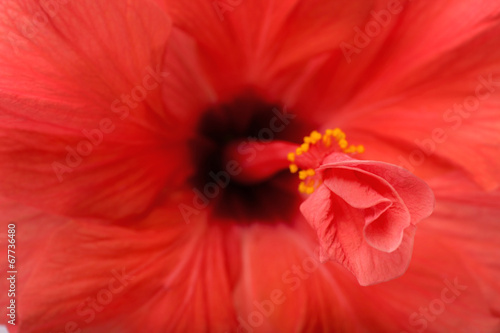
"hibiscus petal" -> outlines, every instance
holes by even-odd
[[[434,234],[439,234],[442,241],[457,249],[474,264],[472,269],[478,279],[482,281],[483,293],[488,300],[493,312],[500,313],[500,257],[500,244],[498,240],[500,236],[500,225],[498,217],[500,213],[500,191],[485,192],[462,174],[456,173],[431,180],[430,184],[439,200],[435,212],[424,226],[423,232]]]
[[[332,260],[341,264],[354,274],[361,285],[368,285],[389,280],[402,275],[410,262],[413,241],[414,227],[410,225],[405,231],[398,248],[390,253],[381,251],[369,245],[362,231],[365,225],[365,216],[363,211],[354,209],[345,202],[335,197],[326,186],[320,186],[301,206],[301,211],[313,228],[317,231],[322,250],[322,260]]]
[[[485,281],[477,278],[474,271],[479,267],[470,266],[471,262],[463,257],[459,247],[451,246],[440,240],[441,234],[423,233],[419,232],[428,224],[424,223],[418,229],[415,239],[415,244],[411,263],[405,274],[400,278],[365,288],[357,288],[355,282],[345,281],[341,287],[349,294],[349,298],[356,309],[359,316],[354,320],[361,325],[360,331],[379,332],[416,332],[420,330],[433,333],[450,332],[497,332],[499,323],[498,316],[488,307],[487,298],[481,291]]]
[[[375,175],[349,168],[336,167],[326,169],[323,173],[324,184],[348,205],[355,209],[360,210],[364,217],[363,233],[368,244],[381,251],[388,252],[394,251],[401,243],[404,229],[410,225],[411,218],[409,213],[401,199],[391,186],[391,185]]]
[[[498,315],[500,308],[498,300],[500,294],[498,256],[500,254],[498,238],[500,227],[498,221],[500,192],[485,192],[462,173],[453,173],[429,181],[437,200],[435,211],[425,222],[419,225],[416,235],[412,261],[408,270],[401,278],[358,291],[360,294],[350,299],[364,299],[364,304],[357,304],[366,310],[362,310],[366,327],[380,327],[379,331],[387,332],[404,330],[410,332],[421,330],[432,332],[496,332],[500,326]],[[369,298],[374,302],[365,302]]]
[[[162,108],[159,85],[164,79],[161,66],[165,44],[170,30],[170,20],[155,4],[142,1],[83,1],[63,3],[51,7],[37,1],[21,1],[5,1],[0,4],[0,33],[9,37],[0,41],[0,65],[2,72],[0,79],[0,169],[1,193],[26,204],[69,215],[122,218],[143,213],[163,188],[167,179],[181,173],[179,163],[185,155],[181,148],[169,150],[178,158],[169,158],[164,149],[171,144],[158,139],[176,140],[176,130],[167,130],[168,120]],[[124,102],[125,95],[129,95],[129,102]]]
[[[319,241],[322,249],[323,250],[327,249],[330,245],[336,241],[336,236],[334,227],[332,226],[334,218],[335,218],[332,206],[332,192],[325,186],[320,186],[314,193],[310,195],[304,203],[300,207],[301,212],[306,218],[308,222],[311,226],[318,234]],[[320,257],[321,261],[327,260],[322,256]]]
[[[380,155],[385,155],[385,160],[397,163],[418,174],[439,164],[444,164],[467,171],[472,179],[489,191],[500,186],[500,160],[498,155],[500,122],[497,111],[500,105],[500,51],[498,47],[500,32],[500,4],[489,1],[469,1],[458,3],[446,1],[435,1],[431,7],[433,12],[432,23],[425,30],[419,29],[414,19],[419,19],[422,3],[413,3],[403,21],[394,34],[394,40],[381,50],[381,55],[387,63],[377,63],[378,72],[364,80],[368,86],[360,89],[356,99],[335,115],[335,123],[351,133],[351,137],[367,135]],[[376,142],[390,143],[395,152],[376,144]],[[418,43],[413,41],[407,34],[418,36]],[[453,29],[443,28],[445,24]],[[475,13],[465,15],[469,11]]]
[[[339,43],[352,37],[354,25],[364,23],[371,10],[386,5],[384,0],[355,2],[344,0],[338,1],[312,0],[307,2],[294,0],[271,2],[262,0],[248,1],[213,1],[195,0],[188,2],[165,0],[155,0],[166,7],[167,12],[171,15],[175,25],[192,38],[192,44],[197,46],[198,59],[189,58],[183,77],[178,80],[183,83],[190,78],[189,69],[202,65],[202,80],[208,79],[211,84],[211,89],[206,91],[205,86],[195,85],[199,96],[206,96],[208,91],[223,99],[228,95],[249,86],[265,92],[270,100],[280,100],[301,114],[311,116],[310,110],[314,108],[311,103],[318,99],[319,89],[323,93],[322,85],[316,85],[311,93],[301,94],[305,89],[312,88],[309,80],[316,75],[325,61],[325,55],[334,50],[336,55],[335,64],[345,61],[340,54]],[[340,87],[345,80],[345,77],[337,82]],[[310,104],[294,107],[298,103]]]
[[[19,292],[15,297],[23,307],[17,325],[21,331],[61,332],[67,330],[68,325],[85,331],[100,332],[131,332],[146,331],[150,332],[173,331],[200,332],[205,329],[208,321],[212,327],[222,331],[232,329],[235,323],[231,290],[234,286],[234,277],[239,274],[231,271],[237,266],[232,258],[239,254],[235,236],[231,228],[208,228],[202,216],[189,226],[184,223],[177,208],[155,210],[149,217],[139,223],[147,228],[135,229],[89,223],[82,221],[71,221],[38,212],[33,216],[28,216],[29,210],[11,216],[16,220],[19,244],[18,265]],[[43,229],[40,223],[57,219],[58,227],[45,229],[42,233],[46,238],[31,235],[36,229]]]
[[[273,226],[258,224],[245,229],[241,239],[242,251],[242,261],[241,282],[238,286],[235,296],[239,300],[236,304],[239,328],[237,332],[246,332],[252,330],[256,332],[317,332],[325,330],[335,332],[354,332],[356,323],[342,318],[352,318],[355,309],[350,307],[348,300],[337,280],[339,276],[349,278],[353,276],[340,266],[332,262],[322,263],[318,262],[317,237],[306,222],[297,219],[294,229],[284,225]]]
[[[343,165],[363,170],[376,175],[387,181],[404,203],[410,214],[411,218],[411,223],[415,225],[423,219],[428,217],[433,211],[435,202],[433,192],[427,183],[421,179],[417,177],[407,170],[398,166],[383,162],[371,161],[351,160],[347,162],[340,163],[339,166]]]

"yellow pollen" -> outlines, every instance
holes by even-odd
[[[307,152],[309,150],[310,146],[310,144],[308,143],[303,143],[300,147],[303,152]]]
[[[335,151],[350,154],[362,153],[366,150],[363,145],[350,145],[346,139],[346,134],[338,128],[333,129],[327,129],[323,135],[317,131],[312,131],[309,136],[304,137],[303,144],[294,151],[288,154],[288,159],[291,164],[289,166],[291,173],[298,173],[298,176],[301,181],[299,185],[299,193],[312,194],[318,186],[322,183],[320,178],[316,174],[315,169],[312,168],[302,169],[298,166],[304,163],[308,164],[313,162],[302,162],[300,155],[308,153],[312,149],[314,149],[313,154],[309,156],[304,161],[310,160],[314,161],[316,159],[322,157],[313,157],[316,156],[323,156],[335,152]],[[334,147],[330,148],[334,140],[339,147],[335,149]],[[317,161],[319,166],[321,161]]]
[[[312,143],[314,144],[320,140],[321,140],[322,136],[319,132],[315,131],[313,131],[310,136]]]
[[[346,138],[346,136],[344,132],[337,128],[338,129],[334,130],[334,135],[338,141],[342,140]]]
[[[315,180],[310,178],[310,179],[307,180],[306,185],[309,187],[314,187],[315,183]]]
[[[348,147],[348,143],[345,139],[341,139],[338,143],[340,148],[344,149]]]
[[[347,148],[343,150],[345,151],[343,152],[348,153],[355,153],[357,148],[355,148],[357,147],[352,145]]]
[[[330,147],[331,143],[331,136],[329,135],[325,135],[323,138],[323,142],[326,147]]]

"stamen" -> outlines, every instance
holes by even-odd
[[[322,183],[319,175],[316,175],[315,169],[320,166],[325,157],[333,153],[358,154],[363,153],[366,149],[361,145],[349,145],[344,132],[338,128],[333,129],[327,129],[323,135],[317,131],[312,131],[309,136],[304,137],[304,143],[293,152],[288,154],[288,159],[290,163],[290,171],[295,174],[296,172],[301,181],[299,185],[299,192],[307,194],[312,194]],[[336,145],[332,144],[336,141]]]

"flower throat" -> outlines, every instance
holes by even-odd
[[[298,180],[288,172],[287,152],[296,147],[303,137],[312,127],[288,110],[277,103],[267,103],[253,93],[245,93],[230,103],[213,106],[204,112],[197,127],[197,136],[189,143],[195,170],[191,178],[191,183],[199,205],[204,206],[221,219],[237,220],[241,223],[277,223],[290,220],[297,212],[300,199],[297,192]]]

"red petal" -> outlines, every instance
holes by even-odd
[[[435,199],[433,192],[427,183],[407,170],[398,166],[383,162],[373,161],[350,160],[336,164],[339,166],[347,166],[351,168],[357,168],[376,175],[384,179],[395,191],[404,203],[410,214],[411,218],[411,223],[415,225],[423,219],[428,217],[433,212]]]
[[[471,178],[486,189],[491,190],[500,185],[500,160],[498,152],[500,124],[500,118],[497,111],[500,106],[500,51],[497,46],[500,40],[500,4],[490,1],[471,1],[457,2],[442,0],[433,2],[429,7],[420,2],[413,2],[403,13],[400,23],[374,60],[377,64],[363,79],[363,87],[358,87],[357,94],[344,109],[336,113],[332,122],[349,132],[351,138],[356,138],[358,133],[371,141],[372,148],[367,144],[367,151],[376,150],[387,161],[399,164],[420,175],[429,170],[436,172],[436,166],[445,165],[467,171]],[[418,22],[425,21],[426,29],[420,29]],[[423,10],[430,14],[421,16]],[[392,147],[383,147],[387,142]],[[367,158],[378,159],[374,156]]]
[[[305,103],[318,98],[307,94],[306,99],[301,92],[310,86],[310,82],[319,69],[329,52],[340,53],[339,44],[344,40],[352,38],[354,25],[364,23],[371,9],[372,2],[365,1],[355,2],[345,0],[337,1],[314,0],[308,1],[287,0],[278,2],[271,2],[262,0],[248,1],[216,1],[194,0],[187,2],[171,0],[155,0],[167,6],[175,25],[191,37],[197,57],[189,57],[186,64],[181,64],[184,75],[178,77],[180,85],[188,80],[193,81],[196,91],[195,96],[210,96],[221,99],[246,87],[254,87],[270,96],[270,100],[280,100],[299,112],[309,116],[311,108],[295,108],[298,99]],[[197,69],[200,79],[191,78],[192,69]],[[344,59],[338,54],[334,64],[344,63]],[[208,89],[198,83],[208,80],[211,84]],[[376,1],[378,6],[386,5],[385,1]],[[318,85],[313,89],[318,90]]]
[[[460,174],[453,174],[435,179],[430,182],[438,199],[435,213],[429,218],[429,223],[425,223],[423,231],[433,234],[439,234],[442,241],[457,249],[474,264],[473,270],[476,275],[483,283],[485,297],[489,300],[494,312],[500,313],[500,244],[498,240],[500,236],[500,225],[499,221],[500,211],[500,190],[488,193],[483,191],[475,184]]]
[[[405,229],[401,244],[395,251],[389,253],[378,250],[369,245],[362,232],[365,222],[365,217],[362,211],[354,209],[342,200],[337,199],[326,186],[321,186],[301,205],[301,211],[308,221],[318,233],[322,250],[322,260],[329,259],[340,263],[354,274],[361,285],[369,285],[389,280],[404,274],[410,262],[413,241],[414,227],[410,226]]]
[[[317,232],[322,248],[322,260],[330,259],[339,262],[351,271],[363,285],[384,281],[401,275],[407,267],[411,256],[412,238],[414,231],[414,225],[430,215],[434,206],[434,196],[429,187],[421,180],[402,168],[379,162],[354,160],[343,154],[334,153],[326,157],[318,172],[323,183],[301,206],[301,210],[306,219]]]
[[[378,250],[385,252],[391,252],[397,249],[401,243],[403,236],[403,232],[410,224],[411,217],[409,213],[401,199],[391,186],[391,185],[381,178],[369,173],[349,168],[337,167],[333,169],[326,169],[323,174],[324,183],[326,187],[345,202],[349,206],[359,211],[363,214],[363,235],[368,244]]]
[[[247,332],[249,328],[257,332],[355,332],[356,322],[345,318],[354,318],[354,310],[350,306],[341,286],[338,282],[339,278],[352,276],[341,267],[331,262],[321,264],[318,260],[318,252],[315,235],[307,224],[299,219],[295,221],[298,225],[292,229],[284,225],[275,227],[262,224],[253,226],[243,231],[241,242],[242,246],[241,279],[236,292],[236,304],[239,328],[238,332]]]
[[[161,73],[164,48],[170,29],[170,20],[155,4],[142,1],[73,1],[66,3],[32,1],[5,1],[0,4],[2,19],[0,33],[10,37],[0,42],[0,65],[2,72],[0,79],[0,171],[1,193],[16,200],[54,212],[71,215],[122,218],[144,212],[163,188],[167,179],[181,175],[180,161],[185,158],[182,148],[168,150],[175,158],[166,154],[165,146],[174,145],[173,141],[178,139],[178,126],[173,127],[163,110],[158,81],[166,80]],[[122,95],[140,96],[131,100],[129,107],[122,100]],[[146,91],[146,96],[142,98],[141,91]]]
[[[30,234],[41,227],[45,219],[56,219],[52,216],[39,214],[33,218],[17,218],[17,234],[19,243],[18,264],[18,286],[22,286],[16,296],[21,308],[17,324],[21,331],[62,332],[71,321],[80,329],[95,332],[168,332],[175,331],[196,332],[203,331],[208,323],[215,329],[225,331],[234,327],[234,310],[231,294],[237,272],[232,273],[227,264],[231,261],[231,267],[237,267],[232,258],[239,253],[232,228],[208,228],[201,218],[189,225],[185,224],[176,207],[154,211],[142,225],[155,227],[142,230],[92,224],[79,221],[59,221],[59,228],[48,228],[41,234],[47,237],[34,237]]]

